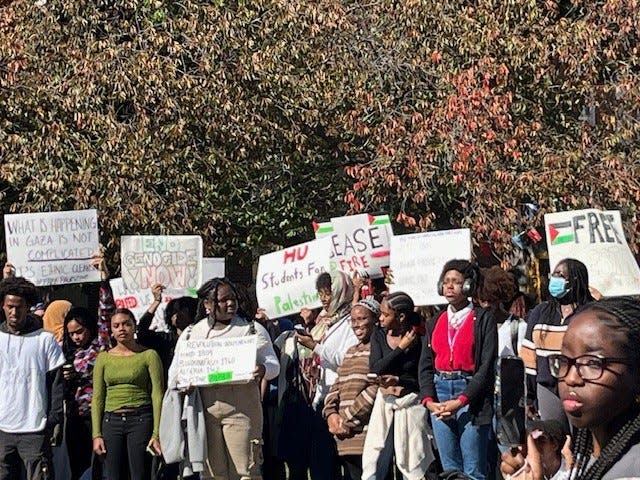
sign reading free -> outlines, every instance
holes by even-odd
[[[619,211],[602,211],[595,209],[585,209],[585,210],[558,212],[545,215],[545,227],[550,267],[552,271],[561,259],[572,258],[579,260],[585,264],[588,270],[590,286],[596,288],[603,296],[636,295],[640,294],[640,269],[626,241]]]
[[[256,367],[257,345],[257,335],[249,335],[244,337],[226,338],[216,338],[195,340],[187,340],[181,345],[176,355],[177,367],[177,379],[178,387],[199,386],[209,386],[226,383],[242,383],[251,380]]]
[[[315,285],[316,279],[322,272],[329,272],[330,266],[330,238],[322,238],[261,256],[258,265],[256,285],[256,293],[259,305],[271,319],[297,313],[303,308],[315,308],[321,306]]]

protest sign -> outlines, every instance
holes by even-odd
[[[221,278],[225,276],[225,258],[204,257],[202,260],[202,281],[203,283],[213,278]]]
[[[330,221],[328,222],[317,222],[313,221],[312,224],[314,231],[315,237],[316,239],[324,237],[329,236],[333,233],[333,226]]]
[[[380,278],[384,276],[384,272],[389,265],[390,242],[393,235],[389,215],[378,215],[362,214],[335,218],[331,218],[332,231],[325,234],[331,239],[331,250],[332,270],[340,270],[350,275],[356,272],[365,272],[372,278]],[[315,233],[318,237],[318,229]]]
[[[469,228],[451,230],[435,231],[395,236],[391,240],[391,261],[390,266],[393,276],[393,283],[390,287],[390,292],[402,291],[411,296],[416,305],[437,305],[447,303],[446,299],[437,293],[437,285],[442,269],[447,261],[454,259],[469,259],[471,255],[471,236]]]
[[[226,338],[216,338],[195,340],[187,340],[181,348],[177,357],[177,381],[179,387],[198,386],[209,386],[219,384],[245,382],[253,378],[253,372],[256,368],[257,338],[256,334],[242,337]]]
[[[153,295],[150,289],[144,290],[130,290],[125,285],[122,278],[114,278],[110,280],[116,308],[126,308],[132,311],[137,321],[144,315],[154,300]],[[163,291],[161,303],[157,308],[149,329],[156,331],[168,331],[168,327],[165,321],[165,312],[167,304],[173,299],[185,296],[195,296],[194,290],[185,290],[174,289]]]
[[[626,241],[619,211],[603,211],[595,209],[580,210],[545,214],[545,230],[549,256],[550,269],[554,269],[559,261],[565,258],[573,258],[581,261],[587,266],[590,286],[595,288],[605,296],[632,295],[640,294],[640,269]]]
[[[99,251],[99,235],[96,209],[72,211],[13,214],[4,215],[4,221],[8,261],[16,267],[16,275],[24,277],[39,286],[100,281],[100,272],[89,264],[89,259]]]
[[[316,279],[321,272],[329,272],[330,266],[330,237],[315,240],[265,255],[260,257],[257,271],[256,290],[259,307],[265,309],[269,318],[275,318],[296,313],[303,308],[315,308],[321,305],[315,286]]]
[[[189,290],[196,290],[201,285],[202,273],[202,239],[198,236],[121,236],[121,270],[122,278],[127,288],[131,290],[145,290],[150,288],[153,283],[160,283],[168,289]]]

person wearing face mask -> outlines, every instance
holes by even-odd
[[[575,311],[580,307],[594,301],[589,289],[588,267],[576,259],[568,258],[559,261],[550,275],[548,287],[551,299],[536,306],[530,313],[527,319],[527,331],[519,354],[524,359],[527,376],[527,400],[529,415],[533,417],[538,416],[544,420],[558,419],[563,425],[569,425],[557,391],[557,379],[552,376],[548,366],[547,357],[559,353],[564,335]]]

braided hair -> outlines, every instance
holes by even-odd
[[[600,455],[593,464],[588,465],[593,448],[592,433],[587,429],[578,429],[574,439],[574,456],[576,460],[570,477],[579,480],[599,480],[628,451],[630,447],[640,442],[640,405],[636,402],[627,414],[628,418],[626,422],[602,449]],[[598,318],[603,324],[620,332],[624,342],[621,346],[625,356],[629,361],[629,368],[633,371],[640,369],[640,351],[637,347],[640,343],[640,301],[631,297],[613,297],[592,303],[581,309],[579,312],[592,311],[598,314]]]
[[[227,285],[232,291],[236,299],[237,303],[239,299],[238,292],[236,286],[227,277],[217,277],[209,280],[202,285],[197,291],[198,305],[196,318],[199,319],[207,317],[210,319],[210,325],[212,329],[217,320],[216,315],[216,309],[219,289],[224,285]],[[213,302],[214,306],[208,314],[208,316],[204,304],[205,301]],[[243,317],[247,317],[238,303],[237,315]],[[249,320],[251,324],[251,329],[255,328],[252,320]]]
[[[407,324],[410,326],[415,326],[419,325],[422,319],[419,313],[414,311],[414,303],[411,297],[405,292],[398,291],[388,294],[384,299],[390,309],[397,315],[404,313],[407,320]]]
[[[566,300],[576,304],[580,306],[595,301],[589,290],[589,277],[586,265],[580,261],[572,258],[566,258],[559,261],[557,265],[563,264],[566,265],[569,277],[570,290],[566,296]],[[553,298],[552,301],[558,302],[558,299]]]

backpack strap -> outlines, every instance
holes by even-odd
[[[519,352],[517,347],[518,343],[519,325],[519,319],[511,314],[509,318],[510,324],[511,342],[514,354],[517,356]]]

